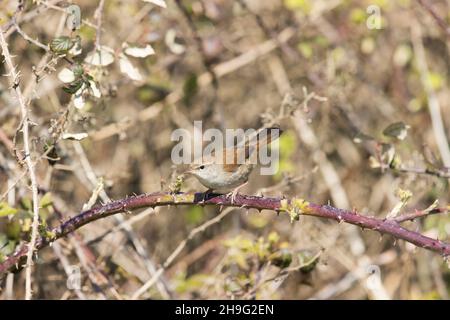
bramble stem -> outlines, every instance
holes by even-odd
[[[302,199],[283,199],[244,195],[238,194],[232,203],[231,198],[224,195],[209,194],[201,205],[212,205],[217,206],[251,208],[259,210],[270,210],[289,214],[292,220],[293,214],[304,215],[325,218],[356,225],[364,229],[368,229],[392,236],[397,239],[402,239],[419,247],[436,252],[445,257],[450,256],[450,244],[437,239],[431,238],[414,231],[408,230],[395,221],[362,215],[354,211],[344,210],[327,205],[321,205],[310,203]],[[172,194],[168,192],[157,192],[132,196],[95,207],[69,219],[50,231],[53,239],[46,239],[41,236],[37,240],[35,248],[37,250],[44,248],[52,242],[76,230],[89,223],[118,213],[129,212],[136,209],[160,206],[179,205],[199,205],[204,199],[204,193],[182,193]],[[23,258],[27,256],[28,245],[23,245],[13,254],[0,264],[0,274],[20,268]]]

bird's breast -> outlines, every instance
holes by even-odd
[[[215,172],[216,174],[212,175],[206,179],[204,178],[198,177],[201,183],[205,186],[215,191],[221,192],[221,191],[225,192],[233,189],[246,182],[254,166],[253,165],[245,164],[237,167],[235,171],[225,171],[219,166]]]

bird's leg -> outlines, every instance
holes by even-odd
[[[226,194],[227,197],[230,197],[231,195],[231,204],[234,204],[235,202],[235,200],[239,190],[240,189],[248,184],[248,182],[246,182],[242,184],[237,187],[230,192],[231,193]]]
[[[206,190],[203,194],[203,198],[201,202],[199,203],[204,204],[206,199],[213,191],[213,189],[210,189]]]

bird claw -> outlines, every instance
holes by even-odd
[[[240,189],[246,185],[247,185],[248,182],[246,182],[237,187],[232,191],[230,193],[226,194],[227,198],[231,197],[231,203],[232,205],[236,204],[236,198]]]
[[[236,197],[238,193],[238,190],[234,189],[236,190],[234,190],[231,192],[227,194],[226,195],[227,198],[231,198],[230,201],[231,199],[231,204],[235,204]]]

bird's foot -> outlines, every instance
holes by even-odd
[[[209,189],[203,193],[202,201],[199,202],[199,204],[205,204],[205,200],[206,201],[208,197],[213,191],[212,189]]]
[[[248,182],[245,182],[245,183],[237,187],[230,192],[231,193],[226,194],[227,198],[231,197],[231,203],[232,205],[236,203],[236,198],[238,194],[240,189],[246,185],[247,185]]]
[[[238,193],[238,189],[234,189],[234,190],[226,194],[226,197],[229,198],[231,197],[231,204],[235,204],[236,197]]]

